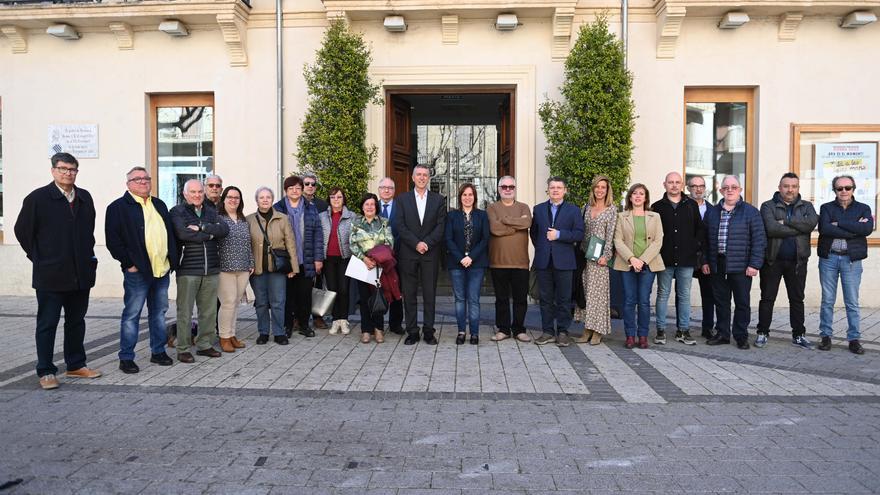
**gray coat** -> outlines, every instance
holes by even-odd
[[[342,214],[340,220],[337,234],[343,259],[348,259],[351,255],[351,251],[349,241],[353,219],[355,218],[355,214],[343,206]],[[320,213],[319,216],[323,232],[323,250],[325,259],[326,259],[329,240],[332,223],[330,214],[332,209],[328,209]]]
[[[793,212],[790,218],[787,218],[786,207],[777,191],[772,199],[763,203],[760,210],[767,235],[767,242],[765,262],[771,264],[775,261],[784,238],[795,236],[797,255],[798,261],[804,261],[809,258],[811,251],[810,240],[812,232],[818,223],[819,218],[813,205],[808,201],[802,200],[799,194],[793,205]]]

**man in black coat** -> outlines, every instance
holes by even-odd
[[[183,193],[186,203],[173,207],[170,213],[180,253],[177,271],[177,358],[184,363],[194,363],[194,356],[190,353],[192,309],[194,302],[198,309],[199,327],[195,342],[198,356],[220,357],[221,353],[212,347],[217,315],[217,294],[219,282],[220,262],[217,241],[228,235],[228,226],[220,220],[216,209],[205,204],[204,186],[199,180],[191,179],[185,183]]]
[[[90,193],[74,185],[80,166],[75,157],[67,153],[57,153],[51,158],[53,182],[32,192],[26,196],[14,227],[16,238],[33,264],[32,286],[36,291],[38,307],[36,330],[37,362],[36,369],[41,387],[48,390],[59,387],[55,374],[59,371],[53,362],[54,342],[62,308],[65,314],[64,333],[64,358],[67,369],[65,375],[69,377],[94,378],[101,376],[101,372],[86,367],[86,355],[84,341],[86,327],[84,319],[87,311],[90,290],[95,284],[97,261],[94,252],[95,209]]]
[[[417,292],[420,285],[422,289],[424,310],[422,332],[424,341],[430,345],[437,345],[434,326],[437,277],[443,249],[444,233],[447,210],[444,197],[427,189],[430,176],[428,167],[416,164],[412,177],[415,186],[414,190],[400,195],[396,198],[393,225],[399,237],[398,260],[398,272],[401,276],[407,335],[404,345],[413,345],[419,341],[419,328],[417,324]]]
[[[106,211],[105,228],[106,245],[112,256],[120,262],[123,275],[124,305],[120,325],[120,336],[119,367],[125,373],[136,373],[140,370],[135,361],[134,347],[137,343],[139,321],[145,302],[148,310],[151,362],[163,366],[170,366],[172,361],[165,351],[166,335],[165,317],[168,307],[168,290],[171,271],[176,267],[177,259],[176,241],[167,206],[161,199],[151,196],[151,177],[145,167],[134,167],[126,175],[127,192],[108,206]]]

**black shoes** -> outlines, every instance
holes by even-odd
[[[190,364],[195,362],[193,355],[189,352],[178,352],[177,357],[180,362]]]
[[[708,340],[707,339],[706,345],[713,346],[730,344],[730,339],[728,338],[723,338],[719,336],[716,336],[712,338]]]
[[[119,364],[119,368],[123,373],[130,374],[135,374],[139,372],[139,368],[136,363],[132,360],[120,360]]]
[[[822,335],[820,344],[817,347],[818,349],[823,351],[827,351],[831,350],[832,345],[831,340],[831,338],[827,336],[823,336]]]
[[[463,345],[465,342],[466,338],[465,333],[458,333],[458,334],[455,341],[456,345]]]
[[[853,340],[849,342],[849,349],[851,353],[855,354],[860,355],[864,354],[864,349],[858,340]]]
[[[268,334],[260,334],[256,340],[256,344],[261,345],[263,345],[267,343],[269,338]]]
[[[473,345],[478,345],[479,343],[479,337],[476,335],[472,335],[470,338],[470,344]]]
[[[708,339],[712,339],[715,335],[712,329],[703,329],[701,333],[701,337]]]
[[[221,353],[212,347],[205,349],[196,351],[196,355],[203,356],[213,358],[217,358],[221,357]]]
[[[425,334],[423,337],[424,342],[428,345],[437,345],[438,343],[437,339],[436,338],[433,333],[429,334]]]
[[[310,327],[306,326],[304,326],[299,329],[298,333],[304,336],[305,337],[315,337],[315,332]]]
[[[160,353],[151,355],[150,362],[162,366],[170,366],[173,364],[173,360],[164,352]]]
[[[401,327],[400,326],[390,327],[390,331],[395,334],[399,335],[403,335],[405,334],[405,330]]]
[[[404,345],[413,345],[419,342],[419,335],[417,334],[408,334],[404,342]]]
[[[279,345],[288,345],[289,343],[289,338],[284,335],[274,336],[274,342]]]
[[[750,349],[750,344],[749,344],[747,339],[743,339],[745,340],[738,341],[737,344],[737,348],[742,350],[746,350]]]

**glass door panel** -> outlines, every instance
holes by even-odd
[[[158,177],[158,196],[170,207],[182,202],[181,189],[187,179],[203,179],[207,175],[213,173],[213,106],[185,106],[183,107],[157,107],[156,137],[157,143]]]
[[[458,188],[465,183],[473,183],[478,193],[478,207],[483,209],[494,200],[498,166],[498,130],[496,125],[417,125],[417,163],[427,165],[431,170],[430,189],[447,197],[449,210],[458,208]]]
[[[687,179],[697,176],[703,177],[706,183],[706,196],[713,204],[720,198],[718,188],[724,176],[733,175],[738,177],[742,186],[746,185],[747,160],[748,106],[747,102],[688,102],[686,108],[686,128],[685,173]]]

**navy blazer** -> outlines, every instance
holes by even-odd
[[[431,191],[427,191],[426,206],[424,221],[420,223],[415,197],[415,191],[410,191],[397,196],[393,205],[392,220],[393,229],[397,231],[399,239],[398,250],[400,259],[418,260],[424,257],[438,259],[443,250],[444,232],[447,214],[446,201],[443,196]],[[419,242],[425,242],[429,248],[425,255],[418,254],[416,247]]]
[[[545,269],[552,268],[560,270],[575,270],[577,266],[575,244],[584,238],[585,227],[580,208],[564,200],[560,206],[554,223],[551,218],[550,202],[549,200],[535,206],[533,210],[533,219],[530,234],[535,250],[533,269]],[[551,242],[547,240],[546,233],[551,226],[559,231],[559,238]]]
[[[105,231],[106,245],[113,258],[119,261],[123,272],[133,265],[143,274],[153,274],[152,266],[146,250],[145,237],[145,223],[142,206],[134,199],[130,193],[126,192],[123,196],[112,202],[106,209]],[[151,197],[152,204],[164,222],[167,235],[168,256],[172,272],[176,269],[178,260],[175,234],[167,206],[162,200],[156,197]]]
[[[465,244],[464,227],[465,222],[463,210],[452,210],[447,216],[445,230],[445,240],[447,252],[447,268],[451,270],[464,269],[460,262],[465,256],[464,248]],[[471,267],[478,268],[488,267],[488,247],[490,232],[487,213],[483,210],[474,208],[471,213],[471,218],[473,229],[472,245],[468,254],[472,260]]]

